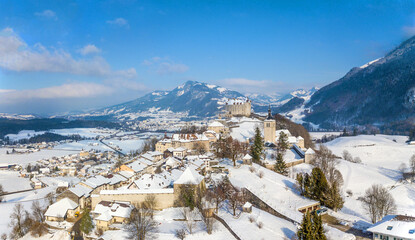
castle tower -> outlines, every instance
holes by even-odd
[[[268,112],[268,116],[266,120],[264,122],[264,141],[267,142],[275,143],[276,135],[276,123],[272,116],[271,109],[269,106]]]

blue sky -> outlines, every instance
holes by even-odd
[[[189,79],[216,84],[246,93],[283,93],[299,88],[321,87],[340,78],[353,67],[359,66],[382,56],[415,33],[415,1],[220,1],[136,1],[132,0],[106,1],[12,1],[2,0],[0,4],[0,112],[35,113],[54,113],[103,107],[136,98],[154,89],[171,89]]]

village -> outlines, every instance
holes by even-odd
[[[24,218],[14,223],[12,239],[18,238],[29,239],[41,236],[82,239],[116,239],[125,238],[143,228],[142,239],[150,239],[155,236],[161,239],[212,239],[210,237],[244,239],[295,239],[304,221],[303,216],[317,211],[319,217],[342,207],[344,201],[325,203],[320,199],[307,194],[297,177],[303,176],[300,170],[303,166],[318,166],[314,159],[321,157],[301,135],[294,136],[288,129],[279,128],[270,108],[267,116],[251,116],[251,103],[249,99],[231,99],[225,106],[224,112],[215,119],[208,122],[206,127],[193,128],[195,132],[146,135],[144,142],[137,151],[122,152],[122,148],[112,142],[115,137],[132,140],[144,134],[136,132],[123,133],[105,130],[106,135],[94,136],[96,142],[88,143],[92,148],[68,155],[39,160],[35,163],[24,165],[2,165],[2,170],[18,172],[19,177],[29,179],[31,187],[36,191],[45,191],[41,203],[31,207],[33,211],[38,213],[37,225],[24,232],[25,218],[30,216],[20,203],[14,205],[13,213],[20,212]],[[324,218],[324,229],[327,239],[370,239],[370,232],[334,225]],[[53,148],[62,144],[73,144],[72,140],[63,142],[18,146],[33,149]],[[374,227],[374,239],[384,239],[378,236],[387,236],[379,226]],[[1,197],[6,199],[14,193],[8,191]],[[106,149],[97,146],[107,139]],[[398,218],[405,222],[414,218]],[[3,234],[3,239],[10,237]]]

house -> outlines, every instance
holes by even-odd
[[[400,239],[398,240],[405,239],[403,240],[411,239],[415,239],[415,217],[400,215],[387,215],[380,221],[376,223],[371,227],[366,230],[373,233],[373,240],[388,239],[392,240],[393,239]]]
[[[247,154],[241,159],[243,160],[243,164],[250,165],[252,164],[252,156],[248,154]]]
[[[96,222],[96,227],[104,231],[108,230],[112,224],[117,223],[127,223],[132,211],[134,208],[129,202],[105,201],[101,201],[96,205],[94,209],[91,213]]]
[[[229,129],[224,125],[218,121],[214,121],[208,124],[208,130],[213,131],[218,134],[222,134],[229,133]]]
[[[251,213],[252,211],[252,204],[249,202],[247,202],[242,206],[243,212]]]
[[[84,185],[80,184],[76,184],[76,185],[68,189],[61,194],[57,197],[57,201],[62,199],[67,198],[79,204],[80,208],[85,208],[88,204],[89,206],[89,198],[93,189]]]
[[[216,138],[209,138],[203,133],[201,134],[173,134],[171,138],[170,138],[166,136],[161,140],[156,143],[156,151],[161,152],[165,152],[167,149],[172,148],[177,148],[182,147],[188,149],[195,149],[199,147],[204,148],[205,152],[210,150],[210,143],[216,141]]]
[[[75,217],[75,213],[79,211],[79,205],[75,202],[68,198],[64,198],[49,206],[46,212],[45,211],[45,216],[47,221],[63,221],[67,219],[67,218],[71,218]]]
[[[162,158],[163,160],[163,153],[158,151],[151,151],[147,152],[141,155],[141,157],[146,159],[152,162],[156,162],[161,160]]]

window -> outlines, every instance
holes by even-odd
[[[392,230],[393,226],[387,226],[387,230]]]

